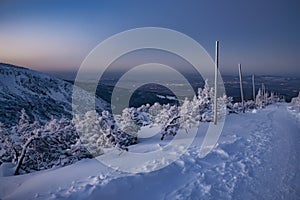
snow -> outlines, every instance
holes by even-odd
[[[2,163],[0,166],[0,177],[12,176],[14,175],[15,167],[16,167],[15,164],[11,163]]]
[[[175,100],[178,99],[174,96],[168,96],[167,94],[166,98],[170,100]]]
[[[156,96],[162,99],[176,100],[178,99],[174,96],[172,96],[166,95],[168,96],[160,95],[157,94]]]
[[[165,99],[166,97],[162,95],[155,95],[158,97],[162,99]]]
[[[135,173],[129,173],[111,169],[95,159],[86,159],[62,168],[51,169],[18,176],[0,177],[0,199],[134,199],[260,199],[299,199],[300,167],[298,159],[300,136],[300,121],[296,114],[296,110],[291,108],[292,104],[283,103],[271,105],[262,110],[240,114],[234,114],[228,115],[220,138],[214,149],[204,159],[200,155],[200,146],[210,123],[201,123],[195,140],[179,159],[165,167],[155,171],[150,171],[153,166],[162,164],[166,159],[156,160],[143,166],[145,172]],[[159,135],[150,134],[150,130],[157,131],[157,127],[146,126],[141,129],[144,136],[152,136],[140,138],[138,144],[129,147],[129,152],[137,152],[142,153],[154,151],[162,148],[171,142],[171,137],[161,141]],[[174,148],[174,154],[182,153],[182,148]]]

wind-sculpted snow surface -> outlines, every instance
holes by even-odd
[[[152,172],[150,166],[162,164],[155,161],[144,166],[145,170],[149,168],[150,173],[131,174],[113,170],[103,165],[94,159],[86,159],[69,166],[57,169],[53,169],[20,176],[4,177],[0,178],[0,198],[7,199],[120,199],[244,199],[299,199],[300,167],[298,157],[300,152],[299,145],[300,137],[299,133],[300,127],[299,121],[290,111],[291,104],[281,104],[270,105],[266,109],[240,114],[232,114],[228,116],[221,136],[215,148],[204,159],[199,156],[201,143],[209,123],[201,123],[197,136],[191,146],[178,160],[164,168]],[[161,141],[159,134],[149,138],[142,138],[138,144],[129,147],[129,151],[140,152],[148,152],[160,148],[168,143],[168,139]],[[146,126],[141,129],[143,133],[151,132],[151,128]],[[186,135],[185,130],[177,133]]]

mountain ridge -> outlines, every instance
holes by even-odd
[[[71,118],[72,116],[72,97],[73,85],[68,82],[44,73],[19,66],[11,65],[13,64],[0,63],[0,122],[8,126],[16,124],[19,118],[21,109],[25,109],[31,120],[35,120],[44,123],[53,117],[58,118],[64,117]],[[96,104],[96,110],[100,111],[109,109],[109,104],[97,96],[95,100]],[[81,89],[82,96],[91,95],[91,94]]]

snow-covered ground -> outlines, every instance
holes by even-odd
[[[221,136],[216,147],[204,158],[200,158],[199,154],[201,142],[209,124],[202,123],[194,142],[187,151],[175,162],[162,169],[146,173],[132,174],[113,170],[105,166],[95,159],[86,159],[69,166],[24,175],[3,177],[0,178],[0,199],[106,199],[110,200],[117,199],[193,199],[300,199],[300,165],[298,156],[300,152],[300,119],[298,114],[292,109],[289,103],[271,105],[265,109],[250,113],[240,114],[232,114],[227,116],[225,125]],[[165,144],[167,140],[161,141],[159,136],[154,136],[150,138],[141,138],[138,144],[130,147],[128,151],[151,151]]]

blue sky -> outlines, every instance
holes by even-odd
[[[214,57],[214,40],[220,40],[220,68],[223,73],[237,73],[237,63],[241,62],[246,73],[269,74],[295,74],[300,75],[299,59],[300,55],[300,14],[299,10],[300,2],[296,0],[264,0],[247,0],[243,1],[233,0],[224,1],[220,0],[184,1],[37,1],[7,1],[0,1],[0,61],[24,66],[41,71],[70,71],[78,69],[85,56],[100,42],[116,33],[134,28],[152,26],[170,28],[181,32],[191,37],[200,43]]]

